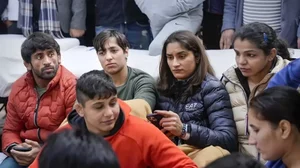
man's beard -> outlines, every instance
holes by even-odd
[[[32,69],[32,73],[33,73],[38,77],[41,79],[46,80],[52,80],[56,75],[58,69],[58,65],[54,66],[50,68],[53,68],[53,71],[49,73],[45,72],[46,69],[50,67],[45,67],[40,70],[42,71],[35,70],[37,69]]]

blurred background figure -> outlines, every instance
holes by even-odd
[[[95,135],[87,131],[79,130],[66,130],[56,133],[50,136],[41,152],[39,160],[39,167],[42,168],[104,168],[120,168],[118,160],[109,143],[105,141],[103,137]]]

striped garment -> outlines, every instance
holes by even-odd
[[[41,0],[41,5],[39,19],[38,23],[39,27],[39,31],[49,34],[57,38],[63,38],[62,31],[61,33],[60,23],[58,19],[57,14],[56,0]],[[18,27],[22,29],[23,35],[26,37],[33,33],[33,22],[32,24],[33,18],[33,0],[19,0],[19,14]]]
[[[243,15],[243,23],[244,25],[249,23],[256,22],[260,22],[265,23],[272,27],[275,31],[279,33],[281,30],[281,8],[282,0],[244,0]]]

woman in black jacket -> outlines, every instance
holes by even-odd
[[[194,146],[201,149],[211,146],[219,146],[231,152],[237,151],[237,132],[235,123],[233,117],[232,109],[229,96],[226,90],[222,84],[214,75],[213,70],[206,55],[205,50],[199,38],[192,33],[187,31],[179,31],[170,35],[165,42],[163,47],[160,65],[160,72],[157,86],[159,94],[158,105],[156,113],[164,116],[160,123],[163,128],[162,130],[168,137],[175,137],[176,144],[186,144]]]

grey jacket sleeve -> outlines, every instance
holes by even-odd
[[[86,1],[84,0],[72,0],[72,13],[73,13],[70,26],[70,29],[74,29],[85,30],[86,28]]]
[[[191,124],[191,132],[190,139],[186,141],[187,144],[195,146],[202,149],[206,147],[211,145],[215,146],[219,146],[229,151],[230,152],[237,151],[238,142],[237,141],[237,132],[236,125],[234,119],[231,105],[229,95],[225,88],[220,81],[210,81],[203,86],[202,97],[204,105],[209,122],[209,128],[201,126],[195,124]]]
[[[222,33],[224,30],[231,29],[235,29],[235,21],[236,11],[237,1],[239,0],[225,0],[224,11],[223,19],[223,23],[221,31]]]
[[[149,103],[150,106],[152,110],[154,110],[156,103],[157,94],[156,90],[155,83],[154,79],[149,75],[142,75],[136,82],[134,86],[135,93],[134,94],[134,98],[132,99],[142,99]]]

